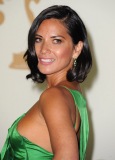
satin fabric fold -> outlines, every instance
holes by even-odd
[[[81,120],[80,133],[80,139],[79,154],[80,160],[85,160],[86,152],[87,145],[88,141],[89,133],[89,123],[87,110],[86,105],[86,101],[82,95],[81,94],[81,93],[74,90],[69,89],[69,90],[73,96],[74,98],[75,103],[78,108],[80,115]]]

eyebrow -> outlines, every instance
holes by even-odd
[[[42,38],[42,36],[38,34],[35,34],[35,36],[38,36]]]
[[[64,39],[65,39],[65,37],[60,35],[55,35],[57,36],[51,36],[51,38],[56,38],[60,37]],[[38,36],[42,38],[43,38],[41,35],[37,34],[34,36]]]
[[[51,38],[56,38],[60,37],[65,39],[66,38],[60,35],[56,35],[58,36],[51,36]]]

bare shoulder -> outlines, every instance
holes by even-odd
[[[68,91],[62,87],[52,87],[44,91],[40,97],[40,102],[39,102],[41,110],[41,112],[44,118],[48,120],[48,119],[53,120],[54,117],[56,119],[59,120],[59,117],[61,121],[61,117],[65,117],[66,120],[67,117],[71,119],[71,107],[70,109],[71,103],[71,95],[68,94]]]
[[[47,89],[42,93],[40,98],[43,97],[41,98],[45,97],[45,98],[49,96],[53,96],[51,95],[54,94],[59,95],[57,96],[63,95],[64,91],[63,92],[63,87],[58,86],[56,87],[52,87]]]
[[[74,122],[76,109],[74,100],[72,95],[65,87],[59,86],[55,86],[57,87],[52,87],[45,90],[40,97],[40,102],[39,100],[41,111],[47,111],[47,109],[50,111],[57,111],[57,113],[62,112],[60,113],[64,112],[66,112],[64,113],[69,112],[69,114],[71,117],[74,124]]]
[[[64,102],[66,104],[68,104],[69,99],[70,95],[68,94],[67,90],[62,87],[52,87],[47,89],[41,94],[40,99],[40,105],[43,106],[45,105],[45,107],[47,103],[49,107],[51,105],[52,105],[56,104],[54,105],[58,104],[59,107],[59,104],[63,104],[64,106]]]

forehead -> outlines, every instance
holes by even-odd
[[[50,19],[43,20],[39,27],[37,32],[45,31],[48,32],[48,31],[51,32],[59,32],[64,34],[65,32],[67,35],[68,31],[63,22],[62,21],[57,19],[52,18]]]

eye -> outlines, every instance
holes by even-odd
[[[40,43],[42,40],[43,39],[39,37],[35,37],[35,41],[36,43]]]
[[[59,44],[63,41],[60,39],[55,39],[53,40],[54,44]]]

